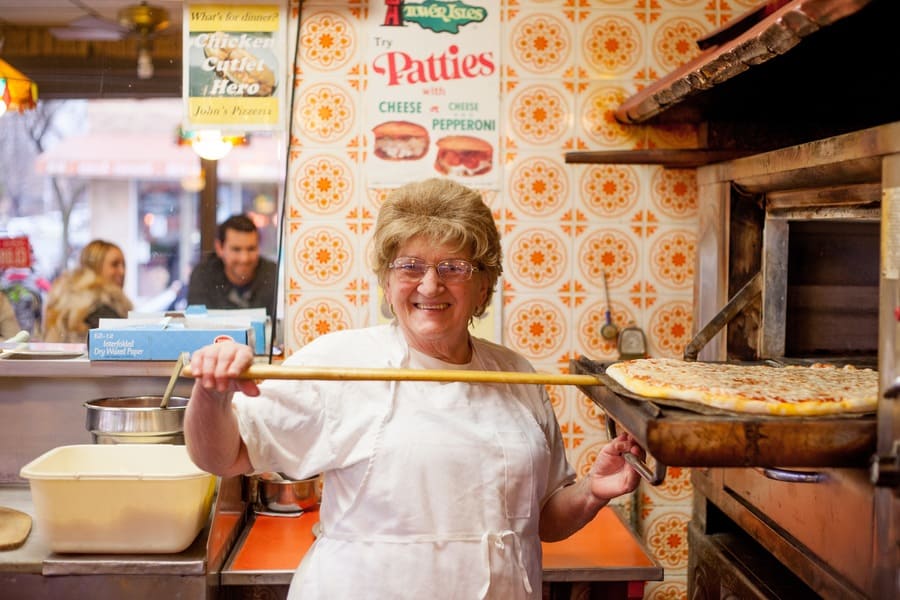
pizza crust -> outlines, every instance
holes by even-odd
[[[824,365],[775,367],[764,365],[746,365],[727,363],[692,362],[667,358],[649,358],[618,362],[607,367],[606,374],[628,391],[643,397],[676,400],[741,413],[788,416],[816,416],[871,412],[877,409],[878,376],[876,370],[844,366]]]

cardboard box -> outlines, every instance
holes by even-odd
[[[234,309],[209,309],[204,305],[190,305],[182,312],[144,312],[130,311],[127,317],[133,321],[145,323],[156,323],[168,318],[171,322],[189,322],[196,327],[201,327],[204,319],[209,323],[214,323],[218,327],[252,328],[254,333],[253,343],[255,355],[267,355],[271,336],[271,321],[264,308]]]
[[[90,330],[88,338],[88,355],[91,360],[105,361],[114,360],[176,360],[182,352],[192,352],[206,345],[213,343],[222,336],[227,336],[238,342],[256,347],[255,333],[252,327],[240,327],[225,325],[219,325],[205,318],[195,321],[188,318],[180,322],[154,320],[150,322],[143,322],[139,319],[101,319],[99,328]]]

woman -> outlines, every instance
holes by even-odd
[[[19,333],[22,329],[20,325],[13,305],[5,293],[0,289],[0,342],[12,337]]]
[[[98,328],[100,318],[126,318],[133,305],[124,292],[125,264],[124,255],[120,247],[110,242],[97,239],[86,245],[81,253],[79,267],[60,276],[54,283],[49,293],[44,321],[44,342],[58,342],[85,343],[89,329]]]
[[[639,477],[620,455],[643,453],[625,434],[605,445],[588,475],[576,483],[574,471],[567,462],[560,431],[544,385],[366,381],[254,381],[234,379],[253,362],[252,350],[230,342],[200,348],[190,359],[195,381],[185,420],[186,443],[193,460],[203,469],[224,476],[279,470],[297,479],[323,473],[319,537],[293,577],[289,599],[405,598],[438,595],[445,598],[541,598],[541,540],[561,540],[589,522],[611,498],[634,490]],[[487,308],[502,268],[500,238],[489,209],[476,191],[450,180],[434,179],[402,186],[387,199],[378,216],[374,237],[374,267],[395,318],[391,324],[321,335],[287,359],[285,365],[517,371],[533,371],[529,362],[509,349],[471,336],[467,325]]]

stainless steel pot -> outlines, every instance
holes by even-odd
[[[184,444],[183,424],[188,398],[180,397],[170,398],[167,408],[160,408],[162,395],[105,398],[88,401],[83,404],[87,408],[86,427],[91,433],[94,443],[103,444],[112,444],[135,443]]]
[[[286,476],[276,473],[266,472],[251,477],[250,484],[251,497],[254,501],[254,507],[257,512],[262,512],[284,514],[296,514],[317,509],[321,498],[320,482],[318,476],[306,479],[298,480],[291,479]]]

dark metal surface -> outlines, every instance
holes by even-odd
[[[735,413],[703,414],[667,405],[629,393],[605,374],[606,363],[600,363],[583,357],[570,362],[571,372],[598,376],[605,386],[579,386],[580,390],[590,398],[624,429],[633,435],[651,457],[669,466],[705,467],[827,467],[866,466],[875,449],[876,435],[876,418],[872,415],[853,417],[785,417],[746,415]]]

